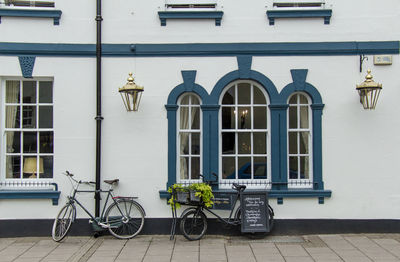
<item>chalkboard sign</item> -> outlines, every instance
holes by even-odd
[[[223,210],[230,210],[232,205],[233,200],[232,199],[233,195],[229,193],[213,192],[214,196],[213,203],[214,203],[212,208],[214,209]]]
[[[241,227],[241,232],[270,232],[269,224],[268,205],[267,191],[246,191],[241,194],[241,218],[242,222]]]

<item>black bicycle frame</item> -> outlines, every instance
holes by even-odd
[[[74,190],[74,192],[72,196],[68,196],[69,200],[69,203],[73,203],[71,204],[77,203],[89,216],[92,220],[94,222],[98,225],[99,221],[103,221],[104,215],[108,201],[111,195],[111,199],[115,202],[116,202],[112,193],[112,189],[110,190],[103,190],[99,189],[101,190]],[[100,219],[98,222],[96,219],[80,202],[76,199],[76,193],[106,193],[104,192],[108,192],[107,197],[104,204],[103,209],[101,213]]]

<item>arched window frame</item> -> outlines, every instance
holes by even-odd
[[[202,124],[201,101],[200,97],[194,93],[190,92],[184,92],[179,98],[177,102],[178,106],[177,115],[177,150],[176,148],[177,156],[177,171],[176,171],[178,183],[187,183],[200,182],[199,174],[202,174]],[[187,144],[187,153],[182,152],[182,134],[188,134]],[[184,108],[187,108],[187,128],[182,128],[182,117]],[[199,128],[193,128],[193,109],[197,108],[198,112],[198,123],[195,125]],[[188,159],[187,164],[187,178],[182,178],[184,170],[182,170],[184,164],[186,164],[182,161],[183,157]],[[193,162],[197,157],[199,161],[197,164],[199,165],[199,169],[197,174],[192,172],[194,171],[192,165],[196,163]],[[198,136],[198,150],[196,153],[192,143],[195,142],[195,138],[193,137],[196,133]],[[187,104],[182,104],[182,101],[187,98]],[[195,98],[197,102],[194,101]]]
[[[233,182],[245,184],[250,188],[269,188],[271,179],[271,160],[270,125],[269,97],[266,91],[257,82],[250,80],[237,80],[228,84],[221,93],[219,101],[220,108],[218,117],[219,121],[219,127],[218,131],[219,139],[219,176],[220,188],[230,188]],[[235,125],[233,128],[223,129],[223,114],[224,108],[234,108],[234,115],[245,112],[250,115],[250,128],[239,128],[239,114],[235,119]],[[234,154],[224,154],[223,149],[223,133],[235,133]],[[265,107],[266,124],[266,128],[254,128],[254,109],[258,107],[260,108]],[[254,159],[258,157],[259,158],[266,157],[266,178],[254,178],[255,173],[254,170],[255,164]],[[265,153],[254,153],[254,133],[266,133],[265,142]],[[236,177],[230,179],[224,178],[223,165],[223,158],[234,158],[235,167],[234,168],[233,173]],[[245,153],[239,153],[239,133],[250,133],[250,143],[249,152]],[[238,100],[239,94],[239,89],[242,84],[250,84],[250,103],[244,103],[240,104]],[[249,169],[239,165],[239,158],[250,158],[251,178],[244,178],[245,174],[244,173],[241,178],[239,172],[244,172],[242,168]],[[223,101],[225,94],[234,87],[235,93],[235,101],[231,104],[224,104]],[[256,88],[261,92],[266,102],[261,104],[254,103],[254,89]],[[249,108],[243,111],[238,108]]]
[[[312,119],[311,98],[304,92],[294,92],[289,97],[287,103],[288,103],[287,118],[287,166],[288,188],[312,188],[313,184],[313,132]],[[302,149],[300,140],[301,136],[301,133],[308,133],[306,137],[306,148]],[[291,159],[295,158],[297,166],[297,174],[294,174],[291,170]],[[295,121],[295,127],[292,127],[293,123],[291,120],[291,109],[295,109],[296,116]],[[304,116],[301,113],[302,108],[307,108],[306,117],[306,128],[302,120]],[[291,144],[292,138],[296,142],[295,149]],[[301,101],[301,97],[306,98],[306,103]],[[302,158],[308,159],[308,161],[301,162]],[[295,104],[291,99],[295,97]],[[302,178],[302,168],[303,169],[304,178]],[[291,134],[297,134],[294,138]],[[294,175],[297,175],[297,178],[293,178]],[[307,165],[304,168],[303,165]]]

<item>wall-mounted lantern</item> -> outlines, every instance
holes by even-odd
[[[127,111],[136,111],[138,110],[142,94],[143,90],[144,92],[144,87],[136,85],[132,76],[132,73],[129,73],[129,76],[127,80],[128,82],[121,88],[119,88],[119,92],[121,95],[124,104]]]
[[[375,109],[382,87],[382,84],[374,82],[372,78],[373,78],[371,74],[371,70],[368,70],[367,73],[366,80],[359,85],[355,85],[357,86],[356,88],[359,93],[360,99],[360,103],[363,105],[364,109]]]

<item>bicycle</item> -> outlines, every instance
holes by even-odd
[[[82,208],[90,217],[89,223],[91,223],[100,228],[105,230],[108,229],[112,236],[121,239],[129,239],[135,237],[142,230],[144,223],[145,212],[142,206],[131,197],[113,196],[113,186],[119,183],[119,179],[107,180],[103,181],[109,185],[109,190],[79,190],[79,186],[83,184],[93,186],[96,182],[77,180],[73,178],[74,175],[68,171],[64,173],[69,179],[73,189],[65,205],[59,212],[54,222],[52,229],[52,237],[54,241],[59,242],[65,238],[71,228],[72,223],[76,220],[76,204]],[[99,218],[97,218],[90,213],[76,198],[76,193],[107,193],[107,197],[104,204],[103,209]],[[106,209],[108,202],[111,198],[112,202]]]
[[[188,204],[196,207],[190,207],[184,210],[181,216],[180,229],[185,238],[191,241],[198,240],[202,238],[206,232],[207,228],[207,217],[203,210],[207,211],[213,215],[219,220],[224,223],[228,225],[234,226],[238,226],[242,224],[241,217],[241,208],[239,204],[236,209],[236,205],[240,198],[243,192],[246,188],[246,185],[240,185],[236,183],[232,183],[232,189],[236,190],[236,196],[235,200],[232,205],[230,210],[230,214],[228,218],[223,218],[214,212],[209,208],[205,206],[201,199],[199,202],[181,203],[182,204]],[[266,209],[268,212],[267,216],[269,224],[269,229],[273,229],[274,218],[274,212],[271,206],[267,204],[268,205]],[[175,234],[175,227],[173,224],[173,228],[171,231],[171,239],[173,234]],[[210,183],[214,183],[211,181],[207,181],[206,183]],[[212,174],[215,176],[217,174]],[[233,213],[235,215],[232,217]],[[173,199],[177,199],[176,197]]]

